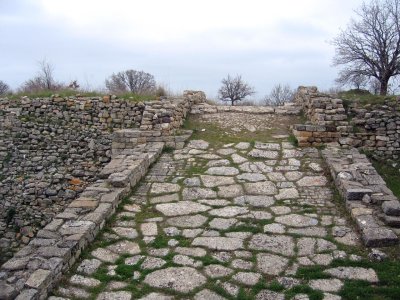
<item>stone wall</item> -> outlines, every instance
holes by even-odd
[[[203,92],[185,92],[184,98],[172,99],[165,99],[144,104],[140,125],[140,129],[124,129],[113,134],[113,145],[126,141],[123,146],[113,149],[112,159],[101,171],[97,169],[93,178],[94,182],[81,189],[79,196],[64,204],[65,209],[57,213],[51,221],[44,228],[39,230],[36,236],[12,258],[2,265],[0,272],[0,299],[44,299],[60,277],[78,258],[83,249],[92,241],[104,225],[106,219],[112,215],[122,198],[126,196],[147,171],[151,163],[155,161],[166,144],[180,146],[190,136],[190,132],[184,132],[184,137],[179,137],[178,129],[184,120],[193,103],[204,101]],[[10,135],[5,130],[3,141]],[[8,166],[9,160],[3,161],[4,166]],[[4,124],[8,126],[10,122],[4,120]],[[52,145],[52,140],[47,140],[48,144]],[[28,202],[25,207],[31,207]],[[27,139],[27,143],[33,142]],[[169,139],[172,134],[173,140]],[[128,124],[124,122],[119,124]]]
[[[400,202],[388,187],[364,154],[360,154],[358,150],[354,148],[350,149],[344,149],[332,144],[321,152],[328,166],[335,184],[345,201],[345,204],[360,231],[363,241],[366,246],[375,247],[390,246],[398,243],[399,239],[395,233],[390,227],[400,227]]]
[[[353,125],[353,131],[346,143],[352,146],[359,147],[372,152],[378,156],[399,159],[400,155],[400,99],[396,101],[386,101],[386,103],[379,105],[362,105],[355,103],[351,105],[348,110],[348,114],[352,118],[349,124]]]
[[[190,113],[193,114],[211,114],[227,112],[239,113],[260,114],[273,114],[292,115],[296,115],[300,114],[301,107],[292,103],[286,103],[282,106],[235,106],[215,105],[211,105],[206,103],[202,103],[193,106]]]
[[[11,257],[13,253],[32,239],[38,230],[50,222],[55,215],[61,211],[91,183],[99,179],[100,170],[110,161],[112,148],[115,155],[127,153],[137,145],[149,142],[166,142],[168,146],[176,147],[183,146],[187,133],[182,136],[175,133],[183,121],[192,104],[205,101],[205,95],[201,92],[186,91],[183,97],[165,98],[161,100],[142,103],[135,103],[122,99],[116,99],[110,96],[86,98],[76,97],[64,98],[56,97],[30,100],[26,98],[19,100],[0,99],[0,251],[0,263]],[[129,131],[129,138],[123,133],[125,129]],[[111,132],[123,128],[121,132]],[[132,126],[138,129],[131,130]]]
[[[310,124],[299,124],[293,126],[293,133],[297,139],[300,146],[320,146],[325,143],[338,141],[340,137],[348,135],[348,133],[351,129],[348,123],[346,113],[343,105],[343,101],[326,94],[320,93],[316,87],[304,87],[300,86],[295,95],[295,103],[301,107]]]

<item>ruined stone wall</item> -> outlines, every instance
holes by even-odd
[[[349,126],[346,113],[341,99],[336,99],[329,95],[320,93],[316,87],[299,87],[295,96],[295,103],[302,107],[303,112],[309,121],[310,124],[298,124],[293,126],[293,132],[299,142],[299,146],[319,146],[325,143],[338,141],[340,137],[347,135],[351,128]]]
[[[61,211],[84,190],[87,185],[97,180],[101,170],[111,159],[113,147],[115,155],[120,150],[133,148],[138,144],[150,142],[165,142],[170,146],[182,146],[185,139],[180,136],[174,136],[174,132],[182,123],[192,103],[199,103],[206,100],[204,93],[188,91],[183,96],[142,103],[136,103],[108,96],[87,98],[77,97],[63,98],[59,97],[15,100],[0,99],[0,264],[33,238],[38,230],[50,222],[55,215]],[[120,129],[135,129],[129,136],[112,132]]]
[[[60,278],[63,272],[67,271],[79,257],[83,249],[90,243],[105,224],[105,220],[111,216],[120,202],[146,173],[149,167],[161,153],[164,146],[170,143],[169,136],[173,136],[174,145],[183,145],[184,141],[191,135],[187,131],[181,139],[178,139],[178,129],[194,102],[201,101],[203,93],[199,92],[186,92],[183,98],[173,99],[167,99],[146,103],[143,110],[143,121],[138,129],[124,129],[116,131],[112,136],[114,144],[124,142],[122,147],[113,148],[112,159],[101,171],[97,170],[94,175],[97,180],[83,188],[79,196],[75,197],[65,205],[63,211],[58,211],[52,220],[44,228],[40,229],[35,237],[0,268],[0,299],[45,299],[49,292]],[[10,121],[9,115],[0,120],[8,127],[1,131],[3,140],[0,150],[5,150],[9,135],[13,136],[13,126],[15,119]],[[52,139],[45,142],[53,148]],[[9,162],[3,160],[3,165],[7,166]],[[156,137],[161,141],[155,141],[151,138]],[[25,142],[32,143],[32,139]],[[26,203],[27,208],[31,205]]]
[[[377,156],[386,157],[397,159],[400,157],[400,101],[389,101],[382,105],[370,105],[362,106],[355,104],[351,105],[348,110],[348,114],[352,118],[350,122],[353,127],[353,131],[347,142],[352,146],[359,147],[372,152]]]

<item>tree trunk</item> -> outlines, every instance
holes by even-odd
[[[381,79],[380,82],[380,95],[382,96],[386,96],[387,94],[388,87],[388,83],[389,79]]]

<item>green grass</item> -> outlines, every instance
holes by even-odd
[[[396,197],[400,198],[400,163],[397,164],[397,167],[394,167],[386,162],[382,160],[377,160],[373,158],[371,156],[369,157],[373,165],[377,171],[382,177],[388,186],[396,196]]]
[[[396,96],[386,96],[374,95],[369,92],[365,90],[350,90],[348,91],[340,92],[338,95],[339,98],[342,99],[345,107],[348,107],[350,103],[357,101],[358,102],[363,105],[368,104],[383,104],[387,101],[391,101],[396,100]]]
[[[292,134],[290,134],[288,138],[288,142],[292,144],[293,146],[298,147],[298,141],[296,137]]]

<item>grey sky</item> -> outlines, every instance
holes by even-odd
[[[361,6],[362,0],[290,0],[268,1],[205,0],[201,1],[177,0],[125,0],[101,1],[103,0],[0,0],[0,65],[0,78],[14,89],[37,72],[39,60],[45,58],[54,65],[56,78],[62,82],[77,79],[82,86],[92,88],[103,87],[105,78],[112,73],[131,68],[145,71],[153,74],[158,81],[176,92],[187,88],[204,90],[211,98],[216,95],[222,78],[229,74],[239,74],[257,90],[256,99],[268,93],[275,83],[287,83],[294,87],[301,85],[316,85],[323,89],[331,87],[338,70],[331,66],[334,50],[328,41],[337,35],[340,28],[344,28],[354,14],[353,10]]]

